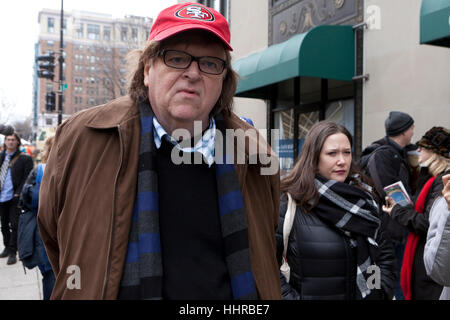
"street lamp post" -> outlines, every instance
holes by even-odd
[[[61,0],[61,15],[60,20],[61,18],[60,25],[60,45],[59,66],[59,80],[58,101],[58,124],[59,126],[62,122],[63,106],[63,69],[64,59],[63,52],[64,54],[63,37],[63,27],[64,21],[63,4],[63,0]]]

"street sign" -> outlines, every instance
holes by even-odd
[[[67,90],[68,86],[68,84],[66,83],[61,85],[61,90],[59,91],[63,91]]]

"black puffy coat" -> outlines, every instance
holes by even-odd
[[[356,254],[355,249],[351,248],[349,238],[338,229],[325,223],[314,213],[314,209],[307,214],[298,206],[296,212],[288,243],[287,258],[291,271],[290,282],[286,283],[284,276],[280,274],[283,299],[289,300],[293,299],[306,300],[349,300],[356,299]],[[376,240],[380,248],[377,263],[381,271],[381,290],[375,290],[365,299],[391,299],[394,291],[396,261],[392,244],[382,225]],[[284,219],[287,207],[287,200],[282,197],[280,205],[280,217],[277,235],[277,258],[281,266],[283,250],[283,231]]]

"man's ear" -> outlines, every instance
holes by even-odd
[[[149,63],[145,65],[144,70],[144,84],[147,88],[149,85],[149,75],[150,67],[150,63]]]

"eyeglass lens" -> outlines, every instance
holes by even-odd
[[[225,62],[219,58],[206,56],[204,57],[195,57],[187,53],[182,51],[172,50],[164,51],[164,60],[165,64],[171,67],[179,69],[185,69],[189,67],[193,59],[198,62],[199,69],[203,72],[211,74],[221,74],[223,71],[225,66]]]

